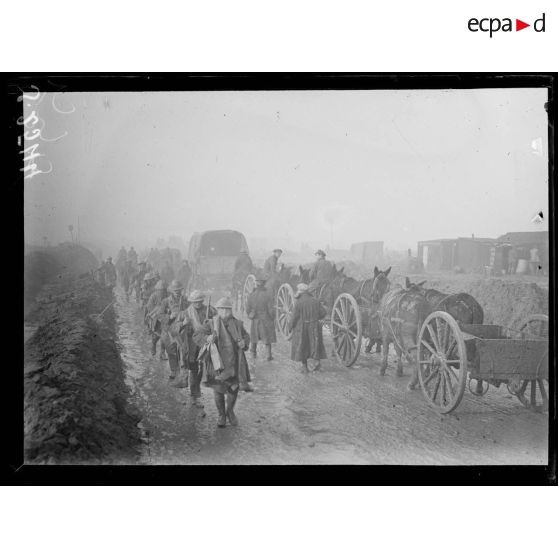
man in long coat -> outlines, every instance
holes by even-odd
[[[241,384],[250,380],[248,365],[244,352],[249,348],[250,338],[243,325],[242,321],[235,318],[232,313],[232,301],[228,298],[222,298],[216,304],[218,315],[204,324],[196,330],[193,337],[195,342],[201,349],[200,357],[206,370],[207,384],[213,388],[215,401],[219,417],[217,423],[218,427],[225,427],[227,418],[232,426],[236,426],[238,421],[234,413],[234,409]],[[212,357],[211,344],[216,345],[221,363],[219,369],[215,369],[215,362]]]
[[[198,359],[200,348],[195,342],[193,338],[195,331],[201,328],[207,320],[210,320],[216,316],[217,312],[213,307],[204,304],[204,294],[198,290],[194,290],[188,297],[188,302],[190,303],[185,312],[185,316],[183,323],[187,346],[187,359],[189,374],[189,379],[190,393],[194,406],[200,408],[204,408],[200,400],[201,396],[201,388],[200,386],[203,373],[203,369],[199,364]]]
[[[265,289],[266,280],[265,275],[261,274],[256,277],[256,289],[249,296],[247,303],[246,312],[251,321],[250,337],[251,341],[251,353],[255,358],[257,354],[257,345],[258,341],[262,341],[266,345],[267,359],[269,361],[273,360],[271,343],[277,343],[275,328],[275,310],[271,293]]]
[[[317,260],[314,264],[310,271],[309,280],[310,278],[309,290],[311,293],[315,292],[323,285],[328,283],[333,277],[333,265],[330,261],[326,260],[326,255],[323,250],[319,250],[314,254],[318,256]]]
[[[291,359],[302,363],[302,372],[309,372],[307,361],[309,357],[318,362],[313,371],[320,370],[320,359],[327,358],[322,335],[322,325],[321,321],[326,315],[326,311],[319,301],[309,293],[307,284],[302,283],[297,286],[296,300],[290,322],[290,329],[293,331],[291,341]]]

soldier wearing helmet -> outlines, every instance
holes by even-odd
[[[148,329],[151,332],[152,342],[151,350],[152,356],[155,356],[157,343],[161,337],[162,329],[162,320],[164,313],[162,308],[162,304],[167,295],[167,285],[160,279],[156,284],[153,292],[150,296],[146,304],[147,320]],[[160,348],[160,359],[165,360],[165,351],[162,342]]]
[[[183,366],[187,363],[187,355],[184,354],[186,349],[185,341],[183,331],[180,327],[179,322],[183,320],[185,316],[185,311],[188,305],[187,299],[183,293],[183,286],[181,282],[175,279],[171,283],[168,288],[170,294],[162,301],[161,306],[164,317],[162,321],[162,331],[161,341],[168,356],[170,371],[169,379],[174,379],[179,371],[181,354]]]
[[[194,405],[199,408],[204,408],[200,400],[201,394],[201,390],[200,386],[203,373],[203,370],[198,361],[198,357],[200,349],[193,339],[194,332],[205,323],[213,318],[217,315],[217,310],[208,304],[204,304],[205,296],[200,290],[193,290],[188,297],[189,306],[186,310],[183,323],[187,346],[190,393]]]
[[[238,392],[250,380],[250,376],[245,351],[249,348],[250,337],[244,328],[242,321],[235,318],[232,312],[232,302],[230,298],[221,298],[216,304],[218,315],[197,329],[194,334],[194,340],[201,349],[200,358],[206,371],[207,383],[214,389],[214,398],[218,413],[218,427],[225,427],[227,418],[232,426],[236,426],[238,421],[234,413]],[[218,349],[220,363],[213,358],[212,351],[212,345]]]

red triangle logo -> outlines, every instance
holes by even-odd
[[[516,19],[516,31],[519,31],[526,28],[530,26],[531,25],[522,21],[523,20]]]

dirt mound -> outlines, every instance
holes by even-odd
[[[24,315],[28,312],[35,298],[44,285],[68,276],[76,276],[92,271],[100,265],[94,255],[84,247],[72,244],[62,244],[54,248],[27,249],[24,259]]]
[[[140,442],[140,433],[136,425],[141,418],[136,410],[127,403],[129,393],[124,381],[124,366],[116,344],[115,315],[110,305],[101,319],[90,316],[102,312],[112,301],[111,291],[98,285],[90,278],[64,280],[55,285],[50,285],[38,303],[35,316],[40,326],[26,344],[24,377],[25,397],[25,462],[37,464],[52,463],[116,463],[135,462]]]

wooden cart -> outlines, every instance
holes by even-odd
[[[509,392],[518,398],[524,406],[538,412],[546,412],[548,408],[547,386],[548,382],[548,317],[544,315],[532,315],[519,326],[516,331],[498,325],[458,324],[452,316],[442,311],[435,311],[427,317],[420,330],[417,346],[416,361],[420,386],[429,404],[443,414],[453,411],[461,402],[467,383],[473,395],[482,396],[491,385],[497,387],[505,383]]]

